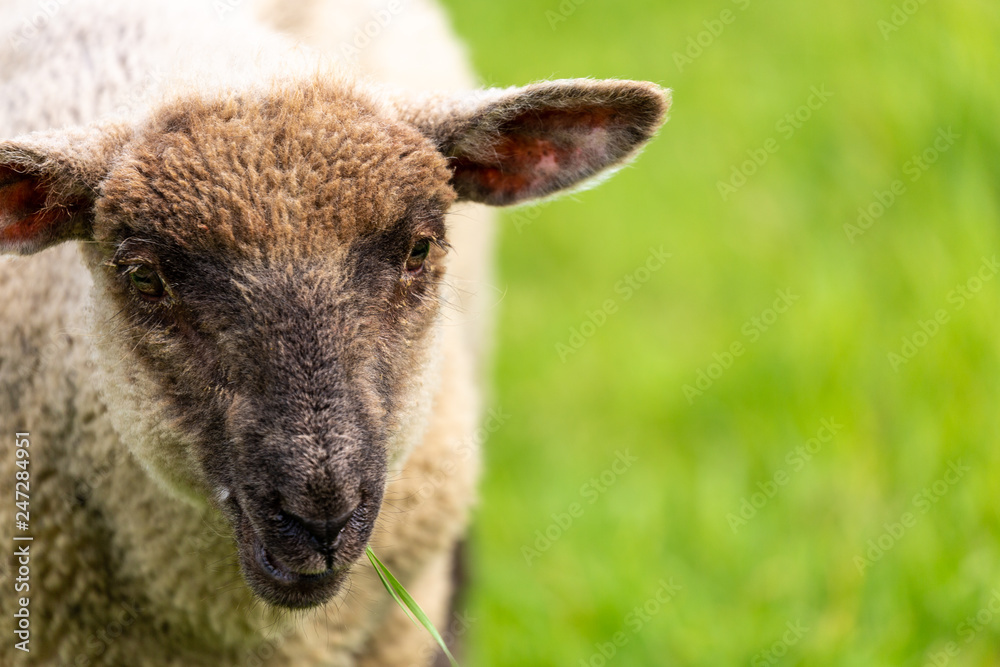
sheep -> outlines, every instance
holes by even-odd
[[[439,8],[425,0],[387,5],[381,33],[362,49],[351,40],[372,14],[347,0],[282,2],[77,0],[55,3],[26,30],[35,2],[8,3],[0,9],[0,25],[12,27],[0,44],[0,250],[8,261],[0,262],[0,478],[11,485],[20,472],[30,499],[28,530],[13,530],[22,554],[3,575],[1,664],[45,665],[411,665],[431,662],[430,639],[394,606],[361,556],[370,543],[438,625],[447,617],[453,563],[475,496],[483,359],[488,350],[491,207],[512,205],[578,188],[630,161],[664,123],[670,92],[647,82],[568,80],[476,91],[466,61]],[[10,497],[0,507],[4,530],[16,524]]]

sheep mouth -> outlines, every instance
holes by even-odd
[[[260,539],[256,539],[253,550],[257,566],[276,581],[287,584],[291,584],[306,581],[318,581],[336,574],[336,570],[329,568],[322,572],[314,573],[305,573],[295,572],[279,560],[268,551]]]
[[[292,609],[307,609],[324,604],[333,598],[341,589],[348,577],[350,567],[363,553],[371,527],[362,525],[355,528],[345,538],[336,553],[327,556],[324,570],[303,571],[285,563],[280,555],[282,545],[271,546],[268,541],[255,526],[249,514],[235,498],[231,496],[226,508],[233,526],[239,564],[244,580],[255,596],[271,606]]]

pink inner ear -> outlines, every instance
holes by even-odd
[[[507,121],[486,151],[475,157],[457,156],[454,163],[456,181],[475,194],[477,199],[495,204],[507,204],[526,198],[544,195],[588,177],[603,168],[609,161],[609,143],[614,127],[615,110],[607,107],[588,107],[574,110],[529,110]]]
[[[0,248],[30,248],[37,247],[57,237],[61,227],[67,223],[72,213],[70,209],[61,207],[46,208],[49,190],[37,176],[24,174],[7,167],[0,167]]]

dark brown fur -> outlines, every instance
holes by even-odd
[[[453,198],[445,161],[427,139],[406,125],[379,118],[363,101],[316,86],[252,96],[192,101],[162,110],[128,145],[103,184],[94,231],[93,259],[108,273],[128,343],[156,379],[176,421],[196,448],[205,488],[233,490],[221,507],[233,524],[247,581],[267,601],[286,606],[308,606],[335,593],[348,566],[361,556],[380,508],[388,461],[385,449],[402,390],[427,354],[424,343],[439,309],[436,289],[445,240],[443,216]],[[296,572],[336,572],[320,584],[313,578],[277,588],[255,562],[258,535],[270,556]],[[154,267],[166,283],[167,297],[151,304],[130,290],[127,269],[138,264]],[[324,554],[303,526],[350,514],[334,549]],[[433,252],[418,276],[403,270],[411,249],[421,237],[433,240]]]

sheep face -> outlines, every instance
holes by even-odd
[[[110,416],[123,441],[154,478],[179,497],[216,506],[232,526],[243,576],[255,594],[272,605],[297,609],[322,604],[338,591],[351,564],[362,555],[380,510],[388,472],[423,438],[439,373],[438,333],[447,236],[444,215],[456,197],[500,205],[562,190],[630,157],[657,130],[666,110],[665,92],[650,84],[582,81],[553,83],[459,98],[377,104],[349,90],[313,81],[257,93],[187,98],[164,106],[138,125],[97,127],[0,144],[0,250],[32,253],[62,240],[80,239],[93,279],[94,355]]]
[[[232,524],[244,577],[259,596],[276,606],[303,607],[323,602],[336,592],[350,565],[363,553],[379,512],[389,464],[398,460],[422,435],[436,363],[435,330],[446,243],[444,215],[454,197],[444,157],[413,128],[379,118],[359,100],[324,98],[314,89],[278,99],[192,102],[162,110],[131,142],[103,181],[94,229],[94,261],[102,326],[117,331],[102,359],[108,383],[118,386],[116,420],[136,454],[171,486],[200,497],[211,496]]]

